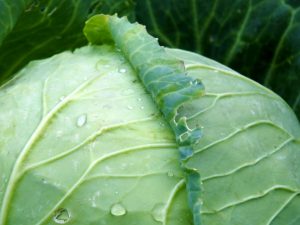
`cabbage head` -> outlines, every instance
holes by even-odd
[[[300,127],[296,117],[288,105],[278,96],[259,84],[216,62],[193,53],[177,49],[169,49],[159,46],[157,40],[147,34],[144,26],[129,23],[126,19],[115,16],[97,15],[87,21],[84,32],[90,44],[76,50],[63,52],[46,59],[31,62],[0,88],[0,225],[53,225],[57,224],[86,225],[300,225]]]

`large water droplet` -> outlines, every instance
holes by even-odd
[[[100,59],[96,64],[96,69],[101,71],[105,66],[106,68],[109,67],[110,63],[111,62],[107,59],[103,58],[104,59]]]
[[[70,219],[70,217],[71,219],[70,214],[67,209],[60,209],[58,210],[57,210],[53,218],[53,221],[58,224],[67,224],[65,223],[69,222]]]
[[[126,73],[128,71],[124,68],[120,68],[118,71],[121,73]]]
[[[154,220],[159,222],[163,222],[164,218],[164,211],[165,205],[160,203],[161,204],[156,204],[153,209],[152,212],[152,216]]]
[[[86,124],[87,120],[87,115],[85,114],[83,114],[79,116],[77,120],[77,126],[80,127],[84,126]]]
[[[130,111],[131,109],[132,111],[133,107],[129,105],[127,107]]]
[[[126,210],[124,206],[119,203],[115,204],[114,204],[111,209],[111,214],[115,216],[122,216],[126,214]]]

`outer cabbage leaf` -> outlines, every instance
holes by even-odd
[[[137,224],[153,225],[158,224],[175,225],[192,224],[191,214],[187,205],[183,174],[178,163],[177,145],[170,129],[149,95],[140,83],[136,74],[125,60],[121,53],[111,46],[92,47],[88,46],[77,50],[73,53],[65,52],[45,60],[34,61],[18,73],[16,77],[0,89],[0,103],[1,107],[0,118],[0,164],[1,190],[0,195],[1,209],[0,224],[20,224],[24,225],[43,224],[116,224],[120,225]]]
[[[192,129],[197,125],[203,127],[203,136],[199,142],[194,148],[194,155],[185,161],[188,167],[196,168],[201,173],[203,206],[201,212],[203,225],[221,224],[226,225],[290,225],[300,223],[300,167],[299,163],[300,155],[300,128],[298,120],[292,110],[281,98],[262,86],[219,64],[198,55],[180,50],[168,50],[172,56],[176,55],[180,60],[184,60],[189,76],[201,79],[205,87],[205,96],[184,105],[179,114],[187,116],[187,124]]]
[[[225,64],[247,76],[272,89],[286,100],[300,118],[300,42],[300,1],[296,0],[192,0],[185,1],[179,0],[138,0],[136,7],[136,17],[139,22],[146,25],[150,33],[158,37],[163,44],[170,47],[173,47],[194,51]]]

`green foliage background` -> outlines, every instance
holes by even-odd
[[[4,82],[16,72],[30,61],[34,59],[44,58],[67,49],[73,49],[87,43],[82,33],[85,20],[94,14],[103,13],[125,15],[132,21],[136,20],[140,23],[145,24],[150,33],[159,38],[162,44],[170,47],[190,50],[214,59],[230,67],[272,89],[286,100],[296,113],[299,119],[300,110],[300,1],[296,0],[190,0],[183,1],[177,0],[44,0],[0,0],[0,82]]]

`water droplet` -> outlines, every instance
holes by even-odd
[[[202,84],[201,80],[197,79],[194,80],[189,83],[194,86],[201,86]]]
[[[53,221],[58,224],[67,224],[65,223],[69,222],[70,218],[70,214],[67,209],[60,209],[56,211],[54,217],[53,216]]]
[[[105,68],[109,67],[110,61],[107,59],[104,58],[100,59],[99,62],[98,60],[96,64],[96,68],[99,72],[100,69],[100,71],[104,68],[102,67],[107,67]]]
[[[128,105],[127,107],[130,111],[131,109],[132,111],[133,107]]]
[[[143,100],[140,98],[136,99],[140,102]]]
[[[154,220],[159,222],[163,222],[164,218],[164,208],[165,208],[164,204],[159,203],[161,204],[156,204],[153,209],[152,212],[152,216]]]
[[[139,108],[143,110],[144,108],[144,106],[142,106]]]
[[[125,89],[127,90],[123,90],[121,94],[124,95],[130,95],[134,93],[134,90],[132,89]]]
[[[62,130],[58,130],[57,132],[56,130],[56,137],[61,137],[63,135],[63,131]]]
[[[171,171],[168,171],[167,175],[170,177],[173,177],[174,175],[175,174]]]
[[[158,124],[162,127],[165,127],[165,124],[162,122],[161,122]]]
[[[58,99],[61,101],[63,101],[65,98],[65,96],[62,96]]]
[[[47,184],[48,183],[46,179],[45,181],[44,177],[42,180],[43,184]]]
[[[100,191],[98,191],[91,197],[93,198],[88,199],[91,201],[92,205],[92,207],[95,207],[93,208],[97,207],[97,200],[100,196],[101,192],[100,194]]]
[[[114,204],[111,209],[111,214],[115,216],[122,216],[126,214],[126,209],[119,203],[115,204]]]
[[[86,124],[87,120],[87,115],[86,114],[82,114],[82,115],[78,117],[77,122],[77,126],[80,127],[84,126]]]
[[[118,72],[122,73],[126,73],[127,70],[123,68],[122,68],[118,70],[120,71]]]

